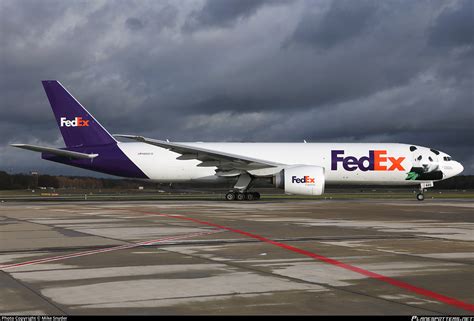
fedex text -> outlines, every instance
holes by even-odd
[[[89,120],[85,120],[81,118],[83,117],[76,117],[72,120],[67,120],[66,117],[61,117],[60,120],[60,127],[88,127],[89,125]]]
[[[394,171],[396,170],[403,171],[406,169],[401,165],[405,157],[387,157],[387,150],[370,150],[369,155],[358,158],[353,156],[344,156],[345,150],[331,150],[331,170],[337,170],[340,162],[346,171],[354,171],[358,169],[362,171]]]

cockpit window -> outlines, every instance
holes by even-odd
[[[422,160],[422,156],[421,155],[416,159],[421,160]]]
[[[429,161],[433,162],[433,160],[430,156],[429,159]]]
[[[446,157],[443,157],[444,161],[451,161],[452,159],[452,158],[448,156],[444,156]]]
[[[417,148],[414,146],[410,146],[410,151],[412,151],[412,152],[416,150]]]
[[[431,151],[432,152],[437,155],[441,154],[440,153],[440,152],[434,149],[430,149]]]

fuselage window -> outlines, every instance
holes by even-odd
[[[429,161],[433,162],[433,160],[430,156],[429,159]]]

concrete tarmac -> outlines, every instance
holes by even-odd
[[[70,202],[0,203],[0,314],[56,314],[287,314],[333,314],[474,315],[474,200],[415,201],[379,200],[280,200],[248,202],[202,201],[173,201],[146,202]]]

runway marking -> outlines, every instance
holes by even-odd
[[[15,268],[31,265],[39,264],[79,257],[108,252],[120,250],[133,248],[143,246],[148,246],[164,242],[191,238],[192,237],[207,235],[222,232],[222,230],[211,230],[213,231],[198,232],[189,234],[173,236],[154,240],[144,241],[137,243],[127,244],[103,249],[87,251],[80,252],[64,255],[40,259],[23,262],[19,263],[4,265],[0,265],[0,270],[9,270]]]
[[[335,266],[387,283],[392,285],[436,300],[462,309],[468,311],[474,312],[474,304],[467,303],[454,298],[443,295],[430,290],[415,286],[405,282],[398,280],[367,270],[327,257],[299,248],[280,242],[269,239],[259,235],[217,224],[177,214],[166,214],[155,212],[135,211],[141,213],[189,221],[204,225],[215,227],[224,230],[250,237],[279,247]],[[132,209],[123,209],[132,211]]]

